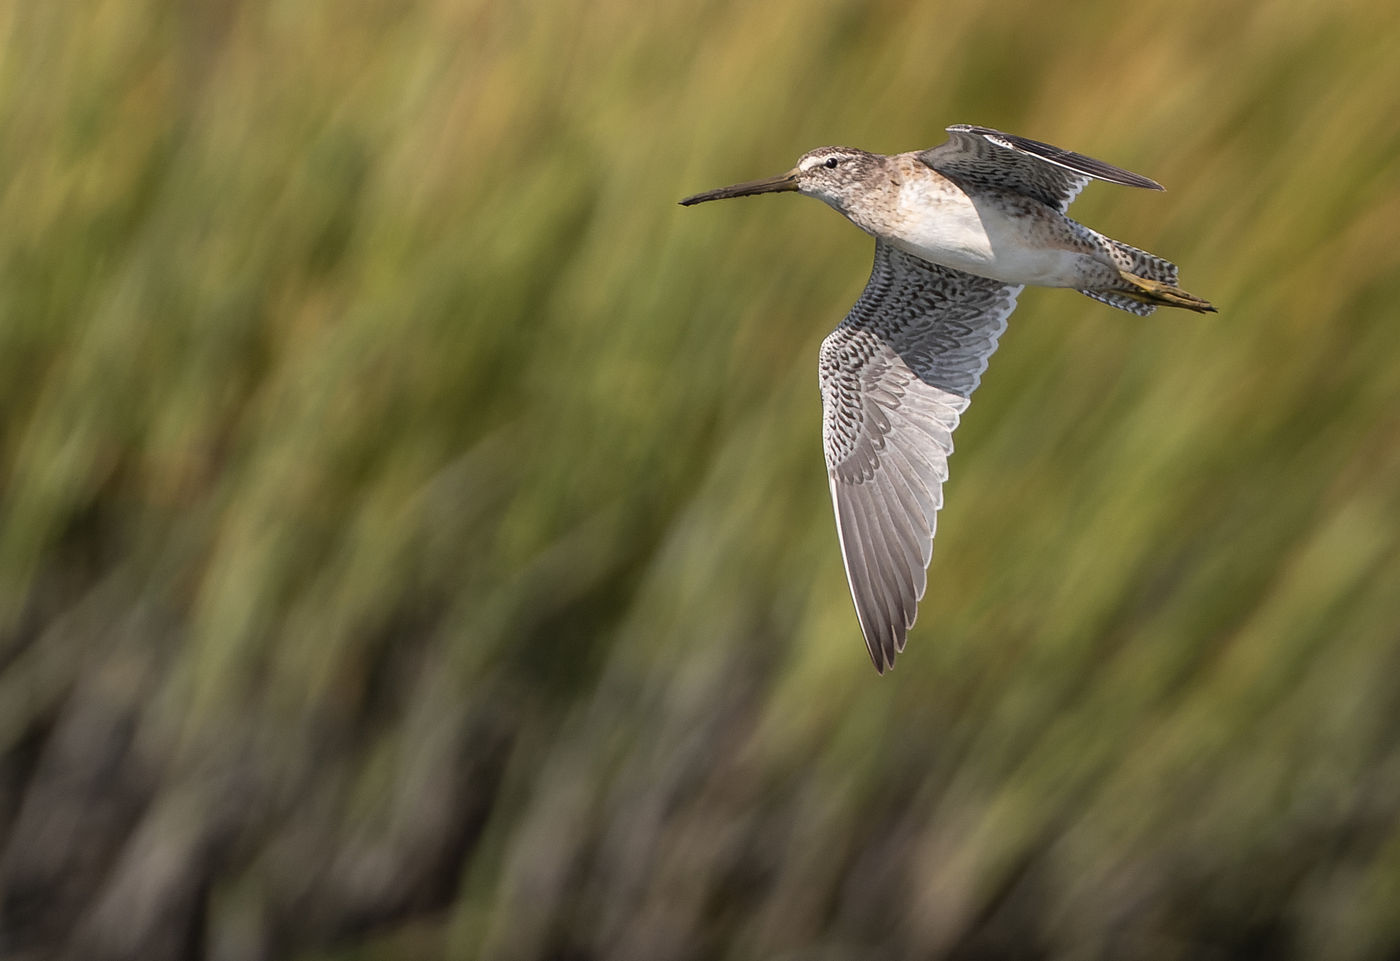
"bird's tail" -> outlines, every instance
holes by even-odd
[[[1178,272],[1175,264],[1142,250],[1093,232],[1103,251],[1117,268],[1118,278],[1108,286],[1081,289],[1085,295],[1125,311],[1144,316],[1153,312],[1157,306],[1172,306],[1202,312],[1215,312],[1216,308],[1207,301],[1176,287]]]

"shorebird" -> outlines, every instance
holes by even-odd
[[[822,342],[819,366],[824,412],[823,440],[838,537],[859,623],[875,669],[882,674],[903,650],[924,590],[954,431],[1025,285],[1070,288],[1124,311],[1147,316],[1159,305],[1213,313],[1213,305],[1178,288],[1176,265],[1087,228],[1064,215],[1069,204],[1091,179],[1161,191],[1159,183],[1101,161],[1033,140],[974,125],[953,125],[948,142],[927,150],[885,156],[838,145],[806,152],[785,174],[700,193],[681,200],[681,205],[788,190],[819,198],[875,238],[874,265],[865,289],[840,325]]]

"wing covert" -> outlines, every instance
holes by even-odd
[[[919,153],[919,159],[933,169],[974,186],[1002,188],[1032,197],[1063,213],[1091,178],[1124,185],[1159,190],[1164,189],[1153,180],[1085,155],[1026,138],[975,125],[954,125],[947,128],[950,138],[946,143]]]
[[[1022,289],[925,262],[877,239],[873,272],[862,294],[845,319],[821,344],[820,377],[824,408],[824,446],[839,537],[851,592],[871,659],[882,674],[902,649],[924,591],[953,433]]]

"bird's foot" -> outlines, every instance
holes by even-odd
[[[1123,295],[1140,302],[1156,306],[1169,306],[1187,309],[1202,313],[1216,312],[1216,308],[1208,301],[1169,284],[1136,275],[1124,270],[1119,270],[1120,279],[1128,286],[1120,291]]]

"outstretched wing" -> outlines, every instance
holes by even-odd
[[[1122,185],[1162,190],[1155,181],[1099,160],[1037,141],[974,125],[955,125],[947,128],[951,138],[945,143],[917,155],[923,163],[953,179],[972,186],[1001,188],[1032,197],[1062,213],[1090,180],[1095,178]]]
[[[877,239],[873,271],[864,291],[843,322],[823,342],[820,355],[820,379],[824,408],[824,446],[839,537],[855,607],[872,661],[881,674],[903,648],[923,593],[954,431],[1022,288],[928,263]]]

